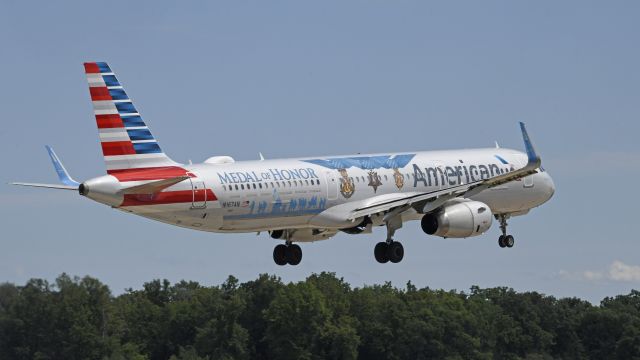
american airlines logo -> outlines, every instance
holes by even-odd
[[[444,166],[420,168],[417,164],[413,164],[413,175],[414,182],[413,187],[417,187],[418,183],[421,182],[423,186],[453,185],[474,182],[487,179],[513,170],[515,169],[501,168],[496,164],[461,166]]]

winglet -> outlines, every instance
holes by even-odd
[[[80,184],[72,178],[70,176],[58,157],[52,147],[45,145],[45,147],[50,157],[59,179],[61,183],[68,186],[72,186],[77,188]]]
[[[528,165],[535,165],[536,168],[540,166],[541,160],[539,156],[535,150],[528,134],[524,123],[520,121],[520,125],[527,155],[528,159]]]

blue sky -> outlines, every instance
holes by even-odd
[[[0,146],[3,166],[0,189],[0,280],[21,283],[32,277],[53,279],[62,272],[99,277],[117,293],[155,278],[196,280],[208,285],[221,283],[230,273],[245,281],[269,272],[291,281],[301,280],[313,272],[334,271],[355,286],[391,281],[401,287],[409,280],[418,286],[466,290],[472,285],[506,286],[560,296],[577,296],[593,301],[640,287],[640,240],[636,231],[639,197],[634,180],[639,177],[640,57],[640,4],[632,1],[597,2],[583,1],[476,1],[424,2],[420,1],[226,2],[45,2],[3,1],[0,6],[2,128]],[[237,160],[256,159],[259,151],[269,158],[371,152],[406,151],[492,146],[496,139],[504,147],[522,148],[517,121],[524,121],[557,187],[556,196],[542,207],[511,221],[510,231],[516,236],[516,246],[508,251],[497,246],[498,229],[496,225],[484,236],[456,241],[424,236],[417,223],[408,223],[396,234],[407,250],[402,264],[381,266],[373,258],[373,245],[385,237],[383,228],[364,236],[339,235],[332,240],[303,245],[304,259],[299,267],[277,267],[270,258],[275,241],[263,234],[228,235],[194,232],[124,214],[70,193],[12,187],[3,183],[14,180],[52,182],[56,179],[43,145],[52,144],[74,178],[82,180],[105,173],[82,65],[91,60],[109,62],[164,149],[175,161],[201,161],[212,155],[231,155]]]

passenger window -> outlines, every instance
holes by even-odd
[[[244,190],[244,184],[241,184],[241,189]]]
[[[239,189],[239,188],[237,184],[235,186],[236,191],[237,190]]]
[[[308,186],[309,185],[309,181],[307,180],[305,180],[306,185]]]

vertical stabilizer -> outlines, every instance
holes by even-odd
[[[105,62],[90,62],[84,64],[102,149],[108,173],[114,173],[122,170],[174,166],[179,165],[170,159],[162,150],[130,99],[110,68]]]

